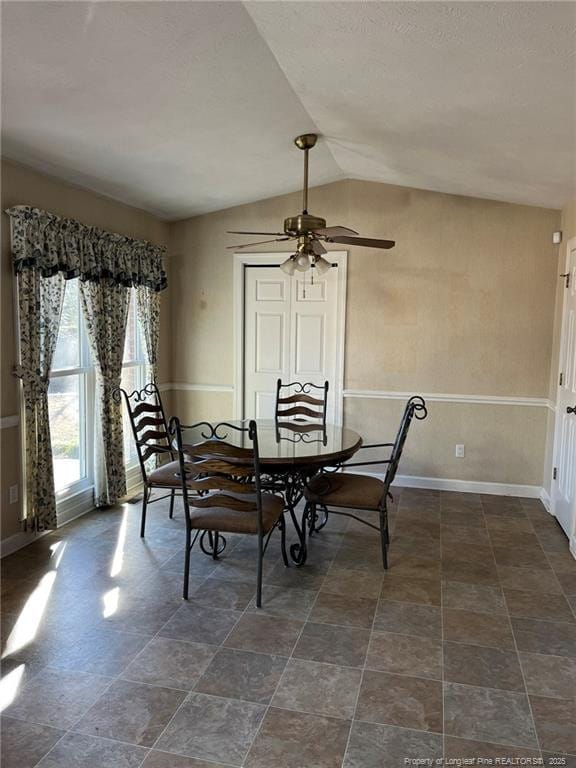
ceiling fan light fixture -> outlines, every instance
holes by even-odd
[[[305,253],[300,253],[295,260],[295,266],[296,270],[303,272],[307,271],[311,267],[310,259],[309,255]]]
[[[289,276],[293,276],[295,271],[296,267],[294,256],[291,256],[285,260],[281,265],[280,263],[280,269]]]
[[[331,268],[332,264],[322,257],[317,257],[315,260],[314,265],[320,275],[324,274]]]

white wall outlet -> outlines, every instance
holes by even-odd
[[[455,457],[458,458],[464,458],[465,456],[465,445],[463,444],[456,444],[455,449]]]
[[[10,486],[9,491],[9,504],[13,504],[18,502],[18,484]]]

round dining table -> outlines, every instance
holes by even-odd
[[[299,540],[290,547],[290,555],[295,565],[302,565],[306,559],[306,532],[304,523],[298,520],[296,506],[302,498],[309,480],[323,468],[336,468],[351,458],[362,445],[362,437],[352,429],[329,423],[323,425],[310,422],[267,419],[256,419],[260,463],[263,482],[266,489],[282,494],[286,512],[290,515]],[[237,447],[246,448],[252,447],[246,432],[239,432],[235,429],[226,430],[226,423],[219,423],[217,437]],[[185,451],[187,445],[196,445],[207,438],[203,427],[187,428],[182,426],[182,437]],[[247,426],[248,420],[227,422],[232,426]]]

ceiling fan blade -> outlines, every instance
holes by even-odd
[[[358,235],[359,233],[349,228],[341,226],[335,226],[331,227],[327,227],[322,229],[314,230],[314,233],[323,236],[328,237],[341,236]]]
[[[263,244],[278,242],[287,241],[295,238],[287,237],[282,237],[269,240],[255,242],[242,244],[239,245],[227,246],[227,249],[242,249]]]
[[[314,239],[310,241],[310,246],[314,254],[318,256],[322,256],[323,254],[327,253],[327,251],[319,240]]]
[[[253,235],[263,235],[278,236],[282,236],[286,233],[273,232],[247,231],[227,231],[227,234]]]
[[[358,237],[337,236],[333,237],[327,238],[327,242],[341,243],[375,248],[388,249],[395,247],[395,241]]]

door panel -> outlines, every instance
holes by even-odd
[[[334,268],[322,277],[316,275],[312,284],[310,274],[298,274],[291,278],[283,274],[275,264],[269,267],[246,267],[244,293],[245,298],[244,313],[244,418],[272,418],[274,413],[276,382],[279,377],[285,382],[298,381],[323,385],[326,379],[330,383],[327,413],[328,421],[337,421],[340,416],[340,403],[335,403],[335,384],[341,373],[338,358],[338,301],[339,279],[338,268]]]
[[[557,400],[555,465],[557,472],[557,476],[552,489],[552,509],[569,538],[575,537],[576,529],[576,413],[568,412],[568,408],[576,408],[576,249],[574,245],[569,250],[566,272],[570,274],[570,285],[566,292],[566,296],[563,317],[560,362],[560,370],[562,374],[562,384],[558,387]]]

